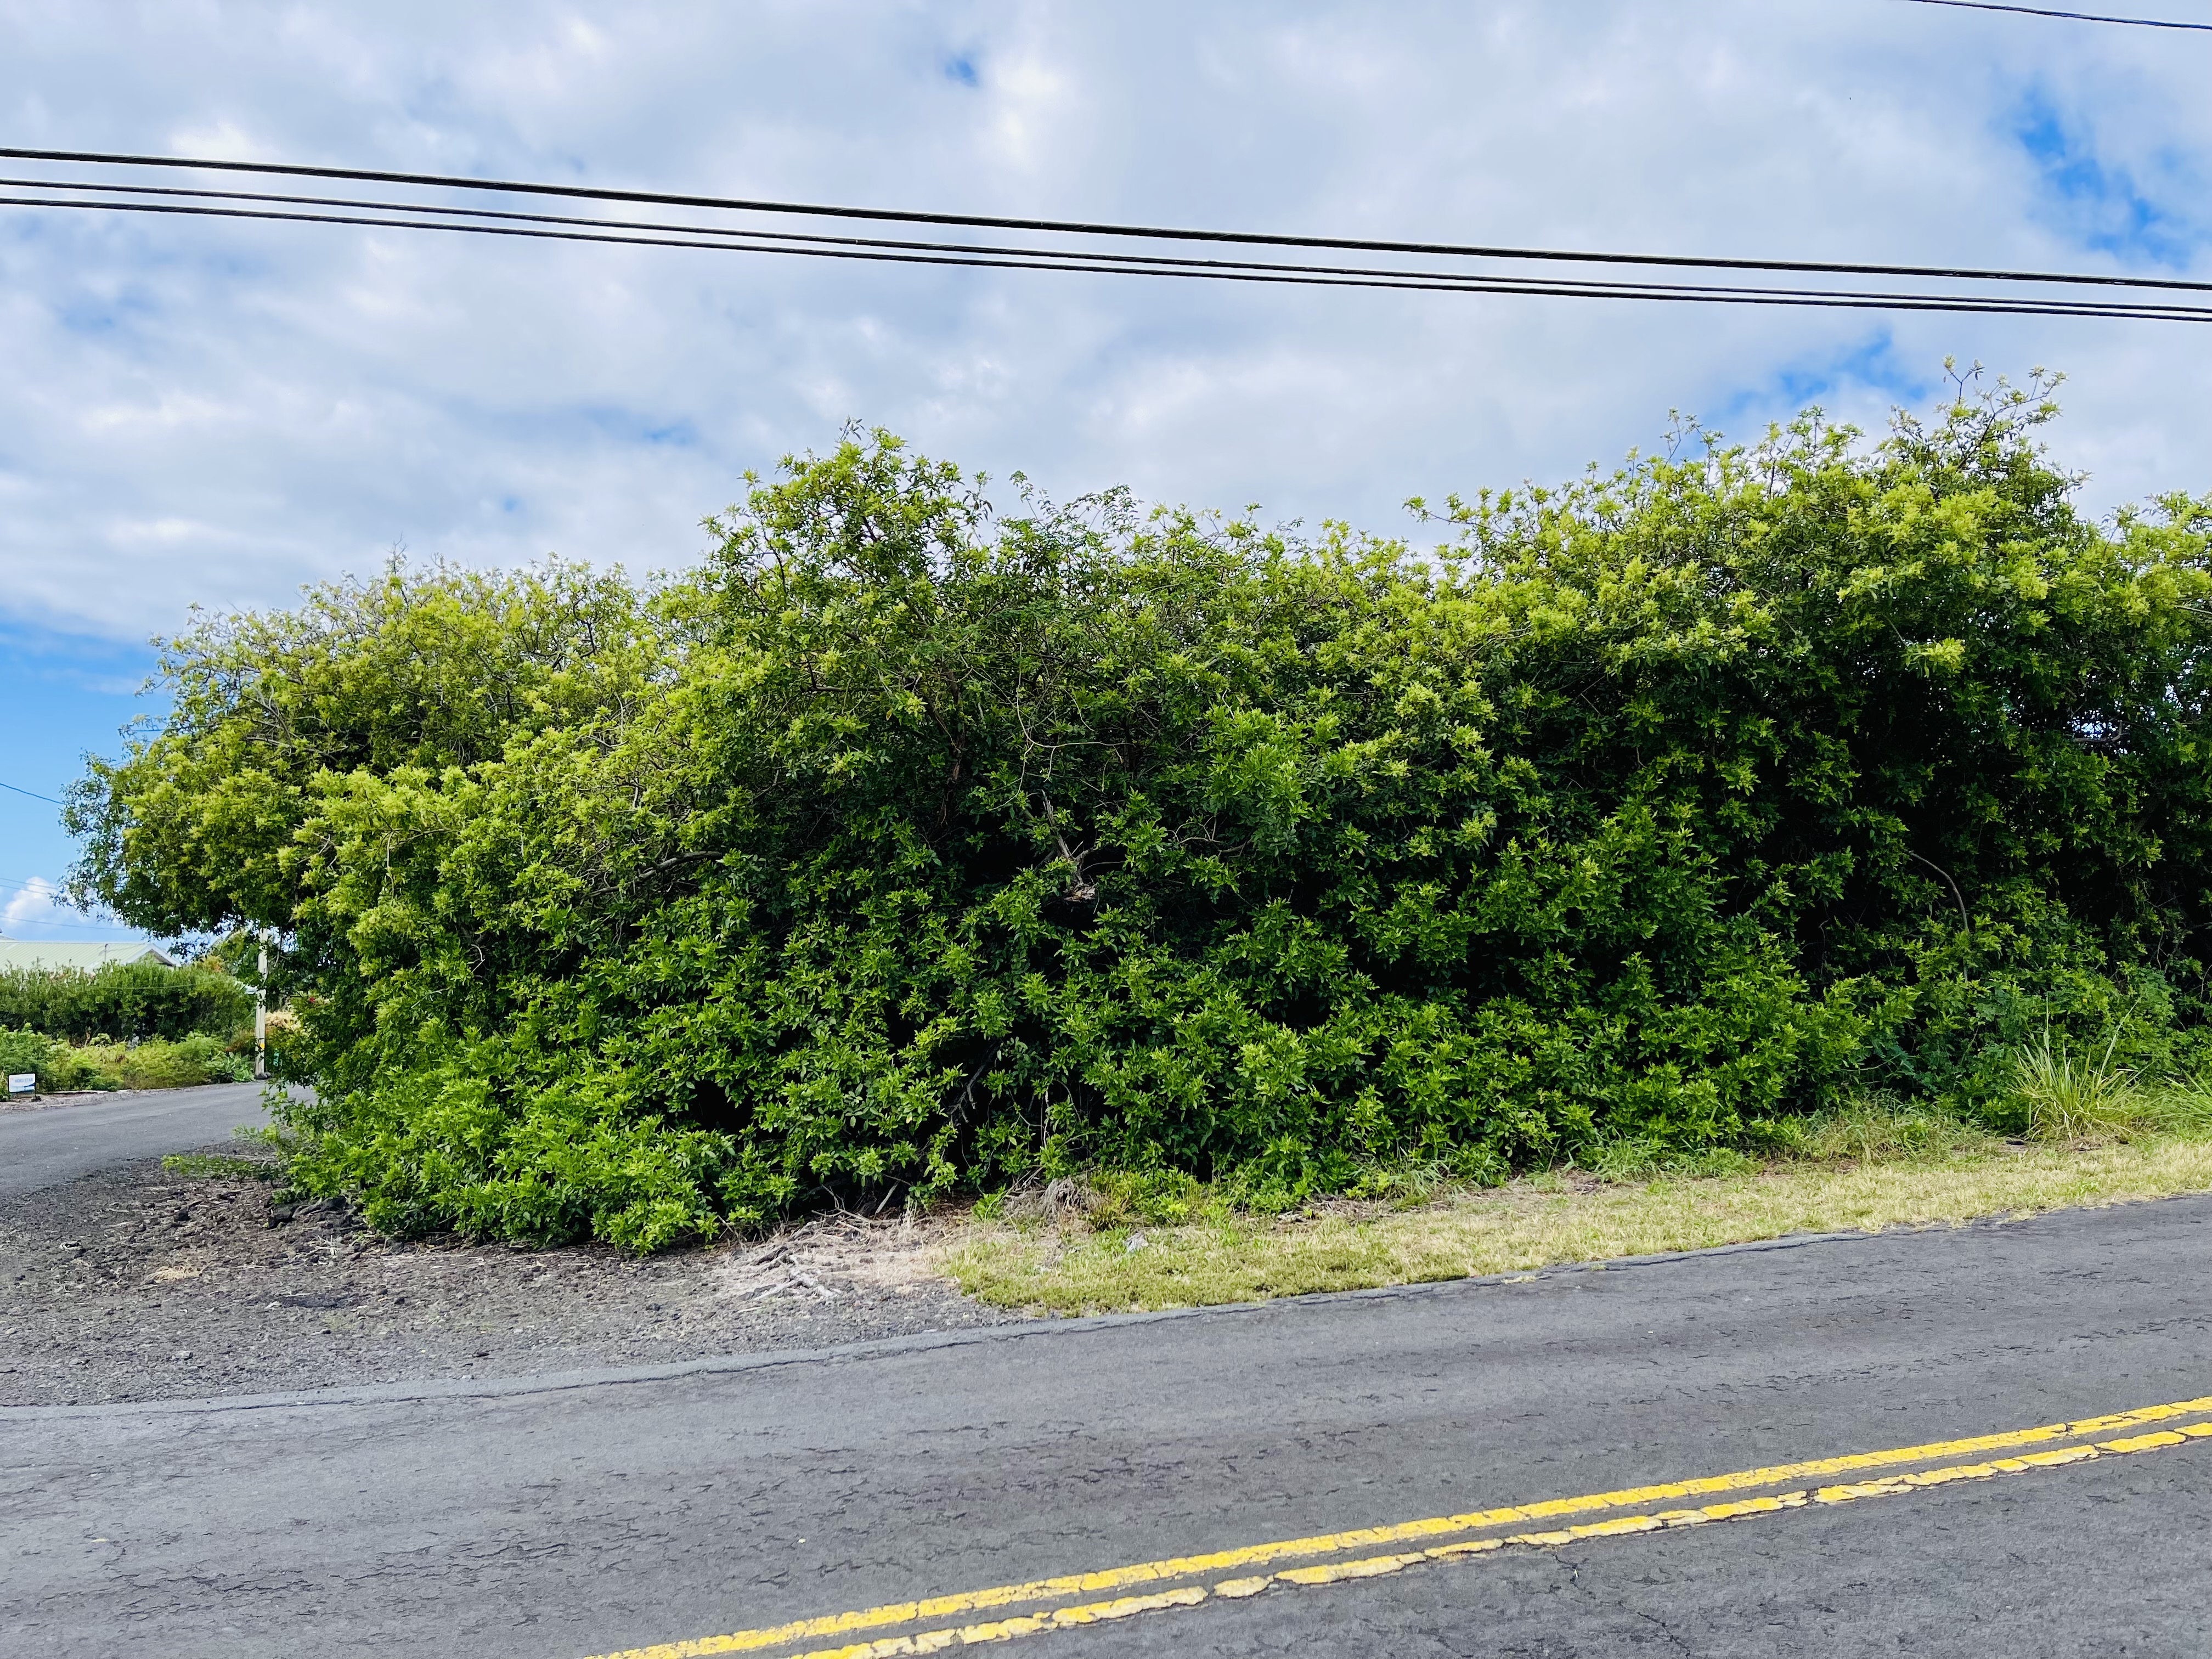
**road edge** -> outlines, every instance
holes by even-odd
[[[1942,1232],[2013,1223],[2006,1217],[1922,1228],[1798,1234],[1689,1250],[1550,1266],[1539,1269],[1170,1310],[1036,1319],[1000,1325],[878,1339],[812,1349],[770,1350],[645,1365],[597,1368],[499,1378],[452,1377],[165,1401],[0,1407],[0,1425],[68,1419],[106,1419],[312,1408],[323,1406],[506,1399],[877,1358],[1196,1318],[1246,1318],[1294,1308],[1450,1293],[1595,1273],[1663,1266],[1742,1254],[1877,1241],[1907,1232]]]

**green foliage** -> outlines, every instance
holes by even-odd
[[[137,1089],[180,1087],[215,1082],[245,1082],[252,1077],[250,1054],[240,1052],[210,1033],[196,1033],[173,1042],[155,1041],[130,1045],[90,1045],[79,1052],[116,1079],[120,1087]]]
[[[199,1032],[173,1042],[158,1040],[128,1045],[103,1042],[76,1046],[39,1032],[0,1027],[0,1070],[13,1073],[33,1073],[41,1093],[191,1086],[211,1082],[246,1081],[252,1073],[249,1058],[229,1049],[219,1037]]]
[[[372,1224],[545,1242],[590,1234],[641,1250],[828,1201],[867,1206],[1090,1170],[1136,1215],[1197,1180],[1263,1206],[1370,1184],[1382,1168],[1504,1170],[1578,1155],[1642,1169],[1784,1137],[1779,1127],[1877,1090],[1996,1121],[2020,1108],[2012,1054],[2038,1031],[2120,1033],[2117,1063],[2171,1073],[2202,1058],[2212,824],[2205,759],[2212,501],[2175,496],[2102,527],[2081,519],[2033,439],[2049,404],[2000,391],[1866,445],[1809,415],[1747,450],[1705,442],[1566,486],[1449,501],[1432,551],[1331,526],[1311,539],[1108,495],[996,515],[975,482],[878,434],[756,483],[702,570],[649,592],[562,569],[501,579],[434,570],[317,591],[299,612],[206,623],[171,652],[172,720],[80,786],[81,890],[149,927],[279,924],[318,1103],[293,1109],[295,1186],[359,1195]]]
[[[0,972],[0,1025],[17,1025],[80,1043],[94,1040],[175,1039],[196,1033],[227,1034],[252,1019],[252,992],[228,975],[194,964],[173,969],[156,963],[110,963],[91,971],[15,969]]]
[[[132,741],[118,763],[94,761],[73,792],[67,827],[88,840],[76,889],[111,898],[140,925],[162,935],[295,925],[302,851],[298,838],[334,780],[405,769],[465,768],[496,758],[513,735],[588,717],[620,690],[624,670],[668,666],[663,653],[637,654],[640,599],[623,580],[562,565],[512,575],[483,575],[438,566],[416,573],[393,561],[380,580],[309,588],[295,611],[196,617],[193,628],[168,642],[156,670],[172,707],[160,732]]]
[[[2120,1063],[2116,1057],[2125,1027],[2115,1027],[2100,1044],[2092,1042],[2077,1048],[2047,1030],[2013,1052],[2013,1103],[2025,1133],[2034,1139],[2071,1142],[2124,1139],[2148,1133],[2197,1133],[2212,1126],[2212,1093],[2201,1078],[2185,1076],[2154,1077]]]
[[[1091,1183],[1092,1201],[1086,1216],[1092,1228],[1101,1231],[1124,1228],[1140,1224],[1177,1224],[1194,1219],[1207,1206],[1207,1195],[1202,1184],[1185,1171],[1168,1170],[1142,1172],[1101,1171]]]
[[[76,1086],[77,1073],[67,1046],[33,1030],[0,1027],[0,1074],[33,1074],[37,1078],[39,1092],[60,1092]]]

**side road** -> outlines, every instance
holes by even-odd
[[[261,1085],[250,1083],[144,1091],[58,1105],[44,1109],[0,1114],[0,1200],[40,1190],[104,1168],[224,1141],[236,1126],[266,1124]]]
[[[1378,1576],[1284,1571],[1132,1598],[1133,1618],[1013,1620],[1054,1655],[1328,1652],[2202,1654],[2212,1504],[2212,1328],[2204,1279],[2212,1199],[2186,1198],[2000,1224],[1739,1249],[1660,1261],[1168,1315],[1059,1322],[612,1376],[400,1385],[345,1395],[0,1411],[0,1626],[46,1656],[470,1653],[490,1659],[570,1659],[1172,1557],[1928,1443],[1922,1474],[1765,1498],[1724,1523],[1592,1536],[1561,1529]],[[784,1655],[905,1633],[884,1613],[744,1647]],[[1759,1484],[1664,1489],[1661,1510]],[[1976,1438],[2134,1411],[2132,1417],[2027,1437]]]

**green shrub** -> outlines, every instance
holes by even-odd
[[[281,926],[302,1030],[288,1054],[319,1091],[290,1112],[295,1186],[357,1194],[374,1224],[547,1242],[591,1234],[641,1249],[830,1201],[867,1206],[1040,1176],[1130,1175],[1129,1213],[1197,1180],[1261,1206],[1368,1184],[1389,1167],[1499,1171],[1577,1157],[1635,1170],[1766,1144],[1875,1091],[1994,1124],[2017,1109],[2020,1045],[2118,1032],[2114,1064],[2165,1076],[2203,1063],[2212,900],[2212,501],[2177,495],[2097,526],[2034,441],[2049,405],[2004,392],[1897,425],[1874,447],[1808,416],[1747,450],[1710,443],[1570,484],[1448,502],[1433,550],[1331,526],[1313,539],[1105,496],[996,514],[974,483],[878,434],[757,486],[703,569],[652,589],[560,568],[505,577],[405,569],[315,592],[297,611],[206,621],[167,653],[168,724],[78,786],[82,891],[161,931]]]
[[[0,1074],[33,1074],[37,1076],[41,1092],[55,1088],[52,1079],[54,1052],[60,1046],[37,1032],[0,1027]]]
[[[176,1039],[197,1033],[222,1033],[251,1019],[254,1005],[252,991],[228,975],[202,966],[167,967],[156,963],[112,963],[92,971],[14,969],[0,972],[0,1025],[15,1025],[79,1043],[99,1040]]]
[[[16,1073],[34,1073],[41,1092],[66,1092],[86,1090],[154,1089],[251,1079],[251,1057],[229,1051],[221,1039],[201,1033],[172,1042],[158,1041],[132,1045],[100,1042],[75,1047],[39,1033],[0,1028],[0,1069]]]
[[[80,1052],[104,1075],[116,1079],[118,1086],[134,1089],[154,1089],[196,1085],[213,1082],[243,1082],[252,1078],[251,1057],[230,1052],[220,1038],[206,1034],[197,1034],[172,1042],[155,1042],[129,1045],[90,1044]]]
[[[40,1093],[54,1093],[118,1087],[118,1083],[91,1056],[61,1042],[33,1031],[0,1028],[0,1072],[15,1074],[28,1073],[35,1075]]]

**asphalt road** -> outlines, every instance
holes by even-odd
[[[1972,1229],[1708,1254],[1658,1263],[1147,1318],[1066,1322],[623,1376],[399,1388],[180,1406],[0,1411],[0,1651],[50,1656],[433,1655],[563,1659],[1196,1552],[2020,1428],[2212,1395],[2206,1280],[2212,1200],[2187,1199]],[[1808,1503],[1691,1528],[1512,1548],[1340,1583],[1293,1586],[1036,1635],[1041,1655],[2192,1655],[2212,1651],[2212,1438],[2105,1441],[2109,1455],[1930,1486],[1866,1486],[1864,1501]],[[870,1640],[866,1630],[759,1647],[781,1655]]]
[[[55,1105],[35,1110],[0,1113],[0,1200],[52,1187],[97,1170],[222,1142],[237,1125],[266,1123],[258,1083],[135,1092],[117,1097]]]

